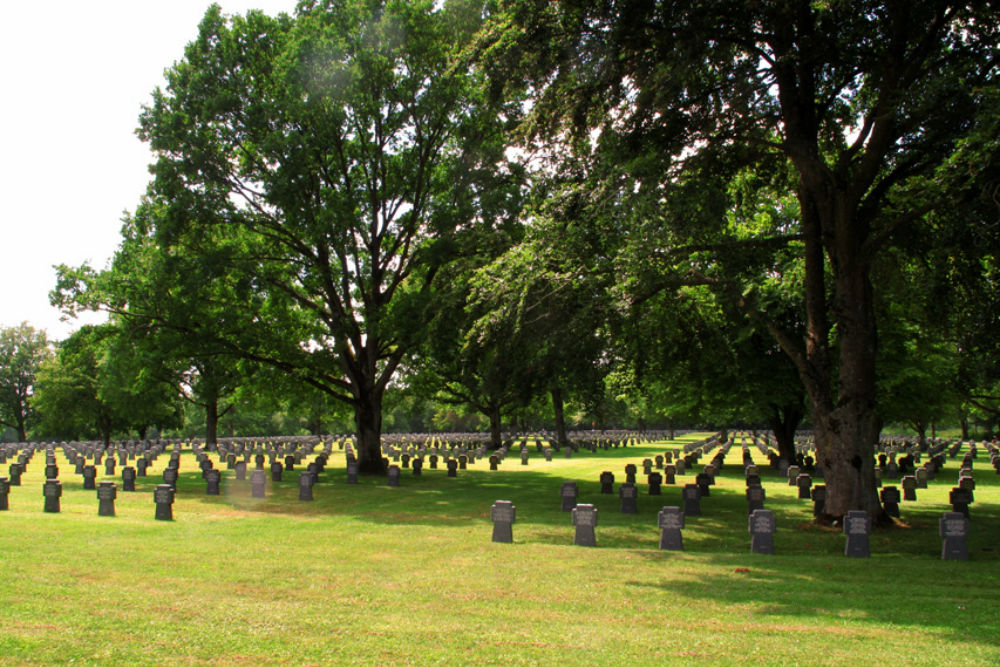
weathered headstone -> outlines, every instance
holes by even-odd
[[[578,489],[577,484],[572,481],[567,481],[562,484],[560,492],[561,502],[561,507],[562,511],[570,511],[577,505]]]
[[[943,515],[939,521],[939,534],[943,538],[942,547],[942,560],[968,560],[968,550],[966,541],[969,533],[970,520],[959,512],[950,512]]]
[[[495,453],[489,457],[489,461],[490,471],[494,471],[498,470],[499,458]]]
[[[455,459],[448,459],[446,463],[447,469],[447,477],[457,477],[458,463]]]
[[[97,475],[96,466],[92,465],[85,465],[83,472],[83,490],[96,490],[96,479]]]
[[[359,468],[359,463],[355,460],[348,460],[346,465],[347,484],[358,484]]]
[[[707,473],[703,472],[696,475],[695,481],[700,491],[701,497],[710,497],[710,488],[712,480],[711,476]]]
[[[696,484],[686,484],[682,490],[682,496],[684,503],[684,512],[685,516],[700,516],[700,504],[701,492],[700,487]]]
[[[671,463],[667,463],[664,467],[664,483],[668,485],[674,485],[676,482],[676,467]]]
[[[503,500],[498,500],[491,506],[491,519],[493,523],[493,529],[492,542],[513,543],[512,532],[512,525],[515,521],[516,515],[516,508],[511,501]]]
[[[657,472],[653,472],[647,475],[648,487],[648,495],[661,495],[662,474]]]
[[[236,480],[242,481],[246,481],[246,475],[247,465],[246,461],[238,461],[235,465],[235,476]]]
[[[97,495],[99,501],[98,516],[115,516],[115,501],[117,494],[117,488],[115,482],[103,481],[98,484]]]
[[[788,467],[787,472],[788,486],[795,486],[797,477],[802,472],[800,467],[796,465],[792,465]]]
[[[813,512],[814,517],[819,517],[825,513],[826,487],[825,485],[814,485],[811,490],[811,496],[814,505]]]
[[[748,510],[748,515],[753,513],[756,510],[764,509],[764,505],[766,497],[766,493],[763,487],[759,485],[747,487],[746,492],[745,491]]]
[[[796,485],[798,489],[798,499],[810,499],[810,489],[812,485],[812,479],[810,475],[802,473],[796,477]]]
[[[596,546],[595,528],[597,524],[597,518],[598,510],[593,504],[578,504],[572,510],[572,522],[576,529],[575,534],[574,544],[578,546]]]
[[[138,458],[136,461],[136,473],[138,477],[143,477],[147,476],[148,461],[144,458]]]
[[[637,469],[635,465],[630,463],[626,465],[624,469],[626,476],[626,483],[635,484],[636,482],[636,477]]]
[[[44,512],[55,513],[60,513],[60,498],[62,494],[62,484],[57,480],[49,479],[43,484],[44,508]]]
[[[964,489],[960,487],[954,487],[949,495],[949,501],[952,505],[953,512],[960,513],[966,518],[970,518],[969,510],[969,506],[973,501],[973,492],[968,489]]]
[[[398,487],[399,483],[401,470],[399,466],[393,465],[388,468],[387,473],[387,482],[388,486],[394,487]]]
[[[871,520],[867,512],[858,510],[852,510],[843,518],[843,531],[847,536],[845,547],[845,556],[852,557],[862,557],[866,558],[870,556],[869,545],[869,538],[871,531]]]
[[[917,484],[917,488],[922,489],[928,488],[928,481],[929,477],[927,468],[923,467],[915,469],[915,476]]]
[[[255,468],[251,474],[251,495],[255,498],[266,498],[266,484],[267,476],[263,468]]]
[[[168,467],[164,469],[163,476],[163,482],[171,486],[175,491],[178,479],[178,468]]]
[[[271,478],[273,482],[281,482],[283,477],[284,467],[279,461],[275,461],[270,464]]]
[[[415,476],[420,476],[422,473],[423,463],[423,459],[418,456],[412,459],[412,474]],[[461,466],[461,460],[460,462],[460,468]]]
[[[154,491],[155,513],[155,519],[169,521],[173,520],[172,509],[172,505],[174,501],[175,491],[173,487],[167,483],[157,485]]]
[[[749,515],[748,529],[751,534],[751,549],[752,553],[769,554],[774,555],[774,534],[776,530],[776,519],[772,511],[765,509],[756,509]]]
[[[115,473],[116,464],[115,459],[110,456],[105,460],[105,475],[109,476],[113,476]]]
[[[9,502],[10,482],[8,477],[0,477],[0,511],[4,511],[9,510]]]
[[[213,468],[203,472],[203,477],[206,482],[206,495],[220,495],[221,471]]]
[[[619,493],[621,504],[621,513],[632,514],[637,514],[637,487],[633,484],[625,483],[619,488]]]
[[[612,472],[608,471],[603,471],[600,476],[601,492],[603,494],[613,494],[614,476]]]
[[[885,511],[889,516],[899,518],[900,514],[899,506],[900,500],[900,493],[898,488],[894,486],[884,486],[880,492],[880,497]]]
[[[313,493],[313,486],[315,479],[314,474],[306,470],[300,472],[299,479],[299,501],[310,501],[314,500]]]
[[[683,550],[682,529],[684,528],[685,516],[678,506],[663,506],[658,515],[658,526],[661,531],[659,546],[660,550]]]

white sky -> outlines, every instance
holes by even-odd
[[[89,263],[97,269],[104,268],[118,245],[123,211],[133,211],[146,187],[151,154],[134,133],[142,105],[148,102],[154,88],[163,84],[162,72],[183,56],[183,47],[197,36],[197,26],[210,2],[206,0],[51,0],[47,2],[4,3],[0,23],[0,327],[13,326],[25,321],[48,332],[50,339],[63,339],[83,321],[60,322],[60,312],[48,304],[48,292],[56,286],[53,265]],[[258,8],[270,14],[293,11],[297,0],[218,0],[225,13],[235,14]]]

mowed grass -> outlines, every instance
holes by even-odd
[[[133,493],[118,492],[115,517],[98,517],[96,492],[82,490],[82,479],[58,452],[63,493],[61,514],[43,513],[44,454],[35,455],[21,486],[10,490],[10,511],[0,513],[0,665],[673,665],[757,664],[776,665],[1000,665],[1000,481],[980,448],[968,562],[942,562],[937,523],[958,476],[959,460],[952,460],[916,501],[901,503],[903,527],[873,535],[871,559],[846,559],[842,534],[811,524],[811,502],[802,500],[752,451],[763,472],[768,507],[777,514],[776,556],[750,554],[740,448],[733,448],[700,517],[689,517],[684,532],[685,552],[658,551],[657,511],[664,505],[681,505],[680,486],[695,479],[692,470],[656,498],[640,483],[639,515],[622,515],[618,497],[600,494],[599,474],[610,469],[621,484],[626,463],[641,461],[699,436],[546,461],[533,450],[528,467],[514,453],[493,473],[484,459],[449,479],[443,465],[416,478],[405,468],[398,489],[377,478],[347,485],[342,452],[336,449],[309,502],[298,501],[297,471],[268,486],[268,498],[256,500],[223,464],[223,496],[208,496],[194,457],[185,450],[172,523],[154,520],[153,491],[168,460],[163,455]],[[575,547],[569,513],[560,511],[559,487],[564,480],[578,481],[581,501],[599,506],[598,548]],[[497,499],[511,499],[517,508],[513,545],[491,543],[490,505]]]

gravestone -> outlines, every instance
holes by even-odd
[[[220,495],[220,491],[221,471],[213,468],[203,472],[203,477],[206,482],[206,495]]]
[[[957,511],[943,514],[939,521],[939,534],[943,538],[942,547],[942,560],[968,560],[967,540],[970,522],[968,518]]]
[[[116,464],[115,459],[110,456],[105,460],[105,475],[109,476],[113,476],[115,474],[115,470]]]
[[[869,538],[871,531],[871,520],[867,512],[858,510],[852,510],[843,518],[843,531],[847,536],[845,547],[845,556],[865,558],[870,557],[869,544]]]
[[[621,504],[621,513],[632,514],[637,514],[637,487],[633,484],[625,483],[620,486],[619,493]]]
[[[265,472],[262,467],[260,468],[255,468],[251,474],[251,495],[255,498],[266,498],[266,481],[267,477]]]
[[[712,479],[710,475],[707,473],[702,472],[697,475],[695,482],[700,491],[701,497],[710,497],[710,488]]]
[[[492,542],[513,543],[512,532],[512,525],[515,521],[516,515],[516,508],[511,501],[503,500],[498,500],[491,506],[491,519],[493,523],[493,529]]]
[[[164,469],[163,476],[163,482],[171,486],[175,491],[178,478],[178,468],[169,467]]]
[[[49,463],[45,466],[45,475],[46,479],[58,479],[59,470],[57,465],[53,462]]]
[[[242,481],[246,481],[246,474],[247,466],[246,461],[238,461],[235,465],[235,476],[236,480]]]
[[[295,455],[286,455],[284,461],[284,469],[289,472],[294,471],[295,465],[297,461]]]
[[[529,461],[529,453],[527,449],[522,449],[520,453],[521,465],[527,466]]]
[[[899,510],[900,494],[899,489],[894,486],[884,486],[880,492],[880,497],[885,511],[889,516],[899,518],[900,514]]]
[[[969,510],[969,506],[973,501],[973,492],[968,489],[964,489],[960,487],[954,487],[949,495],[949,502],[951,503],[953,512],[960,513],[966,518],[970,518]]]
[[[684,503],[684,512],[685,516],[700,516],[700,502],[701,494],[700,487],[696,484],[686,484],[682,490],[682,496]]]
[[[138,477],[143,477],[147,476],[148,461],[144,458],[138,458],[136,461],[136,473]]]
[[[915,474],[917,484],[917,488],[922,489],[928,488],[928,471],[926,467],[923,467],[916,469]]]
[[[438,455],[432,454],[429,458],[430,469],[437,469],[438,460]]]
[[[652,468],[653,464],[652,460],[648,458],[642,460],[643,474],[648,476],[652,472]]]
[[[495,453],[489,457],[489,461],[490,471],[494,471],[498,470],[499,458]]]
[[[798,499],[810,499],[810,489],[812,485],[812,479],[810,475],[806,474],[799,474],[796,478],[796,485],[798,489]]]
[[[663,506],[658,515],[658,526],[661,531],[659,546],[660,550],[683,550],[682,530],[684,527],[685,516],[678,506]]]
[[[49,479],[43,484],[44,508],[44,512],[55,513],[60,513],[60,498],[62,494],[62,484],[57,480]]]
[[[447,477],[457,477],[458,463],[455,459],[448,459],[446,463],[447,469]]]
[[[674,485],[676,482],[676,467],[671,463],[669,463],[664,465],[664,483],[668,485]]]
[[[270,465],[271,478],[273,482],[281,482],[283,477],[284,467],[280,462],[274,460]]]
[[[298,483],[299,483],[299,501],[310,501],[314,500],[313,495],[313,486],[315,479],[314,474],[307,470],[300,472]]]
[[[388,468],[387,473],[387,482],[388,486],[393,487],[399,487],[399,482],[401,470],[399,466],[393,465]]]
[[[414,457],[412,460],[412,474],[415,476],[420,476],[422,473],[423,463],[423,459],[420,457]],[[461,468],[461,461],[460,466]]]
[[[682,458],[678,458],[675,463],[675,471],[676,475],[684,475],[686,468],[686,461]]]
[[[825,513],[826,487],[825,485],[815,485],[811,490],[811,497],[814,503],[813,512],[813,517],[819,517]]]
[[[358,484],[359,466],[358,462],[355,460],[348,460],[346,466],[347,484]]]
[[[601,494],[613,494],[614,476],[612,472],[608,471],[603,471],[600,476],[601,490]]]
[[[172,505],[174,501],[175,489],[169,484],[165,483],[157,485],[154,490],[155,514],[155,519],[169,521],[173,520],[172,509]]]
[[[751,552],[756,553],[774,555],[774,534],[776,530],[776,522],[775,515],[770,510],[762,509],[756,509],[749,516],[748,529],[751,534]]]
[[[891,460],[885,467],[885,474],[887,479],[894,480],[898,478],[899,474],[899,468],[898,464]]]
[[[10,482],[8,477],[0,477],[0,511],[4,511],[9,510],[9,502]]]
[[[796,465],[792,465],[788,467],[787,472],[788,486],[795,486],[797,477],[802,472],[800,467]]]
[[[648,487],[648,495],[661,495],[662,475],[656,471],[647,475]]]
[[[572,510],[572,522],[576,529],[575,534],[574,544],[578,546],[596,546],[595,528],[597,524],[597,518],[598,510],[593,504],[578,504]]]
[[[577,505],[578,489],[577,484],[572,481],[567,481],[562,484],[560,492],[561,502],[561,511],[570,511]]]
[[[99,502],[98,516],[115,516],[115,501],[117,494],[116,483],[108,481],[103,481],[98,484],[97,495]]]
[[[663,469],[664,463],[664,459],[663,455],[655,455],[654,460],[656,469],[660,470]]]
[[[626,465],[624,469],[626,476],[626,483],[635,484],[636,482],[636,475],[637,469],[635,465],[630,463]]]
[[[903,491],[903,499],[907,501],[916,501],[917,499],[916,493],[917,483],[917,478],[912,475],[907,475],[901,478],[901,484]]]
[[[766,497],[766,493],[763,487],[759,485],[746,487],[746,498],[748,509],[748,515],[753,513],[754,511],[764,509],[764,504]]]
[[[409,468],[410,466],[411,456],[407,453],[403,453],[400,458],[402,464],[402,468]]]
[[[96,466],[92,465],[84,466],[83,475],[83,490],[96,490],[96,477],[97,475]]]

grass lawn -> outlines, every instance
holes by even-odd
[[[60,514],[43,513],[44,454],[36,454],[20,486],[10,489],[10,511],[0,513],[0,665],[697,665],[746,663],[773,665],[1000,665],[1000,480],[979,448],[968,562],[941,561],[938,522],[958,475],[959,460],[952,460],[915,502],[901,502],[902,527],[872,535],[870,559],[846,559],[842,533],[811,524],[811,505],[768,468],[766,458],[753,450],[767,492],[766,507],[777,514],[776,556],[750,554],[740,448],[734,447],[699,516],[686,519],[683,553],[658,550],[657,512],[663,505],[681,505],[680,484],[694,482],[692,469],[656,498],[640,483],[639,514],[621,515],[618,496],[600,495],[599,474],[610,469],[621,484],[626,464],[641,461],[698,436],[545,462],[534,450],[528,467],[514,453],[493,473],[484,459],[449,479],[443,465],[416,478],[405,468],[397,489],[376,478],[347,485],[342,452],[336,449],[309,502],[298,501],[297,472],[268,487],[268,498],[256,500],[223,464],[223,496],[208,496],[192,453],[184,450],[172,523],[154,520],[153,490],[168,460],[162,455],[132,493],[118,492],[115,517],[98,517],[96,491],[87,491],[59,450],[58,459],[63,489]],[[581,502],[598,506],[597,548],[575,547],[569,513],[560,511],[560,484],[577,480]],[[511,499],[517,508],[513,545],[491,543],[490,505],[497,499]]]

